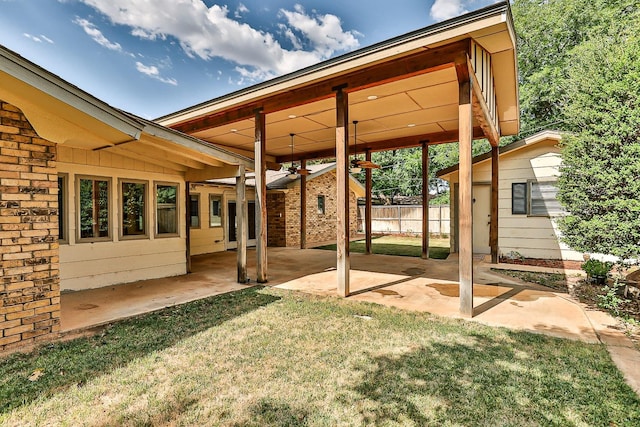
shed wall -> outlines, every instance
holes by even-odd
[[[557,181],[561,159],[560,150],[555,140],[548,140],[518,149],[500,156],[499,171],[499,251],[500,255],[508,255],[513,252],[528,258],[582,260],[582,254],[568,248],[561,240],[561,235],[554,218],[547,217],[512,214],[512,184],[525,182],[529,180],[546,181]],[[491,183],[491,168],[489,160],[473,165],[473,183]],[[455,207],[455,184],[459,181],[457,172],[451,175],[451,204]],[[456,227],[452,227],[452,251],[455,250],[455,234]],[[455,209],[452,209],[452,221],[455,220]]]

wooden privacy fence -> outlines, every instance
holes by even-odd
[[[372,233],[394,233],[421,234],[422,230],[422,211],[423,207],[420,205],[386,205],[384,206],[372,206]],[[449,205],[436,205],[429,207],[429,232],[432,235],[445,236],[450,236],[450,209]],[[365,206],[358,206],[358,231],[364,232]]]

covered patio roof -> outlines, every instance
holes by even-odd
[[[428,205],[428,145],[459,141],[460,166],[459,241],[460,312],[467,316],[473,316],[473,262],[471,147],[473,138],[487,138],[492,146],[492,211],[497,212],[498,196],[498,145],[500,136],[519,133],[519,121],[516,40],[508,1],[503,2],[380,43],[157,119],[159,123],[254,159],[256,171],[257,282],[267,282],[266,231],[266,168],[280,168],[277,163],[300,160],[301,169],[305,168],[307,159],[335,157],[337,180],[336,209],[337,271],[337,292],[344,297],[350,295],[349,272],[349,209],[348,190],[350,155],[365,152],[365,160],[370,161],[372,152],[420,146],[422,150],[423,205]],[[372,176],[370,168],[365,168],[366,180],[365,227],[367,253],[371,253],[371,230],[370,223]],[[306,185],[304,177],[301,181],[300,237],[306,234]],[[498,242],[497,213],[491,216],[490,243],[493,261],[497,260]],[[424,258],[428,258],[428,209],[423,209],[422,249]],[[355,136],[355,120],[358,124],[357,142]],[[353,127],[354,138],[349,137]]]
[[[458,141],[458,110],[460,73],[471,74],[474,85],[474,109],[485,109],[490,118],[486,121],[481,114],[476,114],[473,121],[473,138],[488,137],[495,145],[499,136],[516,134],[519,129],[518,94],[514,31],[508,3],[500,3],[469,14],[418,30],[301,70],[159,118],[158,122],[230,150],[253,158],[257,110],[265,114],[266,161],[283,162],[291,160],[290,133],[296,133],[294,160],[335,157],[336,100],[335,91],[340,86],[348,95],[349,121],[358,120],[358,152],[377,151],[418,146],[424,141],[433,144]],[[354,140],[349,140],[350,150],[353,151]]]

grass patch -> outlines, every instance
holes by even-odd
[[[514,270],[496,269],[492,268],[491,271],[499,273],[525,281],[541,285],[563,292],[568,292],[568,282],[565,274],[540,272],[531,272]]]
[[[440,425],[598,425],[634,426],[640,424],[640,399],[624,382],[604,347],[521,332],[335,298],[313,296],[267,288],[256,288],[215,297],[112,325],[102,335],[49,346],[27,355],[15,355],[1,361],[2,408],[0,424],[45,425],[216,425],[229,426]],[[30,382],[26,378],[38,367],[45,373],[38,381]]]
[[[421,257],[422,249],[422,242],[421,237],[414,237],[386,235],[372,238],[372,252],[376,254],[417,257]],[[450,250],[448,239],[434,239],[430,239],[429,257],[435,259],[447,259]],[[365,240],[357,240],[350,242],[350,251],[356,253],[365,253]],[[336,250],[336,245],[332,244],[318,247],[315,249]]]

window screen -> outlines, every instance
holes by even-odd
[[[527,206],[528,208],[527,189],[527,183],[512,183],[512,214],[528,214]]]

